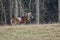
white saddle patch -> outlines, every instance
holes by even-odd
[[[22,21],[21,18],[21,17],[16,18],[20,21]]]

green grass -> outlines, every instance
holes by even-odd
[[[42,24],[44,25],[21,25],[9,26],[4,26],[2,27],[1,25],[0,30],[0,40],[60,40],[60,24],[44,24],[46,25]]]

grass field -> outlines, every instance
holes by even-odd
[[[60,40],[60,24],[41,24],[43,25],[39,24],[41,25],[19,25],[7,26],[0,26],[0,40]]]

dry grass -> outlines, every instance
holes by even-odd
[[[0,40],[60,40],[60,24],[41,24],[43,25],[39,24],[41,25],[18,25],[8,26],[4,26],[2,27],[1,25],[0,30]]]

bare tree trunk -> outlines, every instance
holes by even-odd
[[[21,8],[22,8],[21,4],[21,0],[20,1],[20,17],[21,15]]]
[[[38,25],[39,23],[39,0],[36,0],[36,19]]]
[[[15,0],[15,14],[14,14],[17,19],[18,16],[18,0]]]
[[[20,0],[19,5],[20,3],[20,16],[23,16],[24,14],[24,8],[23,10],[24,6],[22,3],[22,0]]]
[[[10,21],[11,23],[12,15],[13,9],[13,5],[12,0],[8,0],[10,1],[10,14],[9,12],[10,16]]]
[[[31,10],[31,0],[30,0],[29,5],[29,10]]]
[[[44,9],[43,14],[43,23],[45,23],[44,19],[45,15],[45,11],[44,2],[46,0],[43,0],[43,5],[42,3],[43,7],[43,11]]]
[[[58,20],[60,23],[60,0],[58,0]]]
[[[2,0],[0,0],[1,2],[1,11],[2,9],[1,16],[1,24],[3,24],[3,9]]]
[[[4,8],[3,3],[1,3],[2,5],[2,13],[4,13],[3,17],[4,15],[4,23],[6,26],[7,22],[6,17],[5,6]]]
[[[5,7],[3,7],[4,17],[5,21],[4,22],[6,26],[7,23],[6,16]]]

